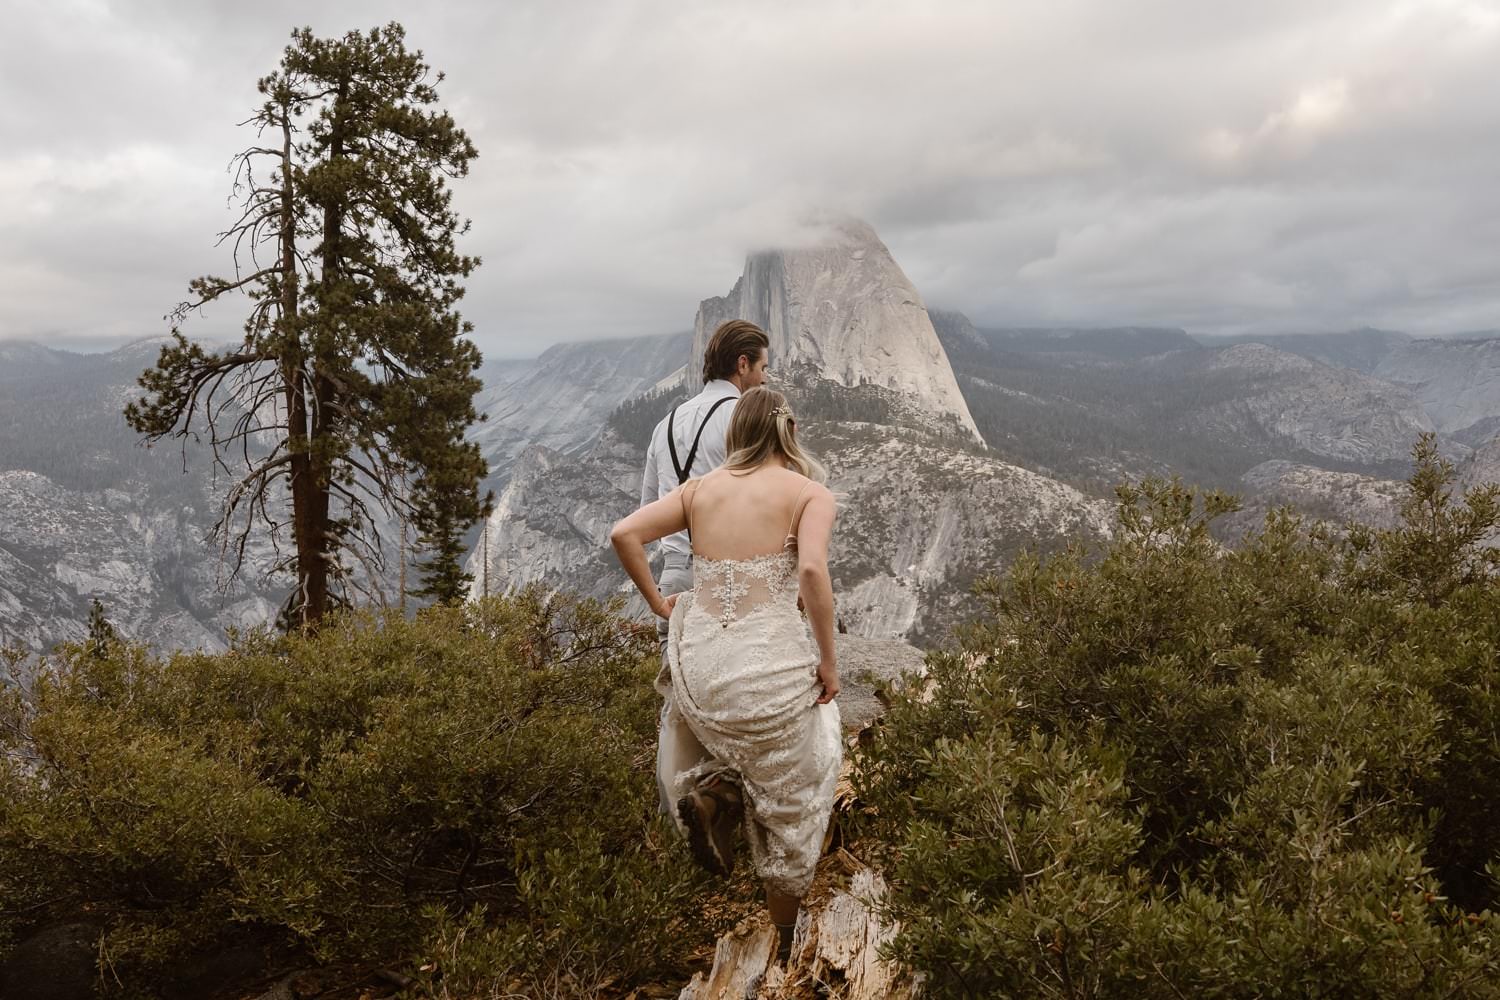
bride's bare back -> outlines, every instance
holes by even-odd
[[[654,613],[663,618],[671,616],[678,595],[663,598],[651,574],[644,544],[688,528],[696,558],[694,591],[706,590],[710,596],[703,609],[727,627],[729,622],[773,601],[787,586],[794,601],[800,592],[819,654],[818,678],[824,689],[820,702],[830,701],[838,691],[834,638],[834,603],[828,565],[829,544],[836,513],[834,497],[827,487],[770,460],[745,473],[719,469],[644,506],[615,525],[610,537],[622,564]],[[754,563],[779,563],[777,572],[748,572]],[[760,577],[762,584],[747,590],[739,576]],[[714,585],[701,586],[711,575],[724,584],[722,596]]]
[[[815,490],[827,492],[812,481],[789,469],[767,464],[745,474],[720,469],[686,485],[684,499],[695,556],[711,560],[743,560],[783,552],[789,541],[795,543],[796,522]]]

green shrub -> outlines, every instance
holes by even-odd
[[[657,821],[653,773],[655,636],[601,606],[533,592],[465,607],[430,608],[413,621],[364,615],[337,618],[310,636],[243,635],[224,655],[182,654],[161,660],[125,643],[63,649],[46,663],[26,697],[12,690],[0,721],[0,891],[7,934],[86,912],[104,927],[105,953],[127,991],[140,991],[177,955],[233,940],[281,940],[323,961],[426,965],[429,984],[504,977],[525,993],[574,969],[607,968],[623,982],[672,965],[713,930],[699,915],[702,882]],[[473,954],[454,948],[456,927],[469,928]]]
[[[955,650],[929,657],[929,682],[896,697],[882,733],[857,753],[856,786],[872,810],[868,838],[893,877],[889,914],[904,924],[893,954],[926,974],[932,996],[1047,996],[1500,996],[1500,956],[1492,915],[1500,822],[1500,560],[1481,544],[1498,520],[1495,488],[1451,496],[1452,470],[1423,439],[1402,526],[1390,531],[1313,527],[1280,510],[1235,550],[1224,550],[1208,533],[1212,519],[1237,507],[1233,498],[1157,481],[1120,489],[1119,535],[1096,560],[1077,549],[1045,561],[1027,557],[980,588],[988,609]]]

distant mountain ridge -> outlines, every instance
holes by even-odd
[[[515,461],[527,447],[540,446],[567,454],[585,447],[598,436],[608,415],[624,401],[648,391],[683,366],[692,341],[687,332],[613,340],[556,344],[532,362],[515,364],[497,372],[504,380],[487,383],[474,402],[486,419],[472,428],[468,437],[478,443],[490,467],[491,482],[503,486]]]
[[[1303,334],[1214,336],[1201,334],[1193,338],[1206,347],[1227,348],[1242,344],[1256,343],[1338,367],[1348,368],[1368,374],[1374,374],[1382,361],[1393,352],[1414,339],[1408,334],[1371,328],[1361,328],[1340,333],[1311,333]]]
[[[1123,479],[1172,474],[1245,494],[1250,517],[1272,502],[1290,502],[1315,516],[1389,518],[1415,434],[1434,428],[1469,485],[1500,477],[1500,392],[1495,381],[1500,338],[1416,338],[1386,330],[1279,338],[1199,338],[1176,329],[1147,327],[978,329],[963,313],[928,308],[877,236],[855,227],[826,246],[752,254],[730,294],[703,300],[692,333],[558,345],[537,358],[488,362],[477,406],[490,418],[471,430],[490,461],[499,503],[468,558],[477,594],[537,582],[608,598],[625,585],[607,543],[608,526],[637,503],[646,432],[694,382],[703,339],[721,315],[761,316],[773,329],[774,385],[791,394],[807,444],[829,464],[844,500],[833,563],[843,624],[856,634],[934,639],[972,612],[967,589],[977,575],[999,569],[1020,549],[1108,537],[1111,487]],[[166,444],[148,451],[122,421],[121,409],[164,338],[151,337],[102,354],[75,353],[39,343],[0,341],[0,641],[38,650],[82,634],[90,600],[98,596],[122,632],[166,648],[221,647],[225,628],[258,624],[272,617],[285,588],[259,578],[271,555],[258,541],[245,574],[221,594],[224,564],[203,537],[216,505],[207,464]]]
[[[1360,372],[1328,365],[1259,344],[1246,342],[1214,353],[1191,355],[1188,364],[1213,372],[1228,372],[1248,379],[1239,399],[1207,404],[1200,412],[1204,420],[1225,419],[1237,426],[1252,426],[1263,434],[1286,439],[1309,454],[1359,465],[1379,465],[1406,461],[1412,442],[1435,426],[1418,401],[1404,389]]]
[[[21,378],[30,377],[40,370],[54,369],[72,363],[77,363],[86,356],[53,348],[31,341],[0,341],[0,382]]]
[[[1010,460],[1099,492],[1124,479],[1173,474],[1207,485],[1239,489],[1242,473],[1263,461],[1281,459],[1384,475],[1404,463],[1413,440],[1435,425],[1410,390],[1352,369],[1337,367],[1251,341],[1227,347],[1205,347],[1172,331],[1149,330],[1112,349],[1104,336],[1080,338],[1074,330],[991,337],[949,318],[940,327],[972,411],[989,443]],[[1071,342],[1078,350],[1055,350],[1058,344]],[[1156,352],[1175,343],[1181,349]]]
[[[1132,360],[1178,351],[1196,350],[1201,346],[1183,330],[1175,328],[1131,327],[1109,327],[1105,328],[988,328],[977,331],[985,342],[995,350],[1028,353],[1048,353],[1084,355],[1115,361]]]
[[[1500,418],[1500,339],[1424,339],[1409,341],[1385,357],[1372,374],[1406,387],[1420,400],[1439,430],[1471,445],[1479,445],[1491,437]]]
[[[1418,399],[1435,427],[1469,447],[1482,444],[1500,430],[1500,332],[1481,332],[1443,337],[1418,338],[1399,332],[1363,328],[1340,334],[1295,334],[1260,337],[1197,338],[1210,346],[1220,347],[1256,343],[1338,367],[1349,368],[1405,388]]]

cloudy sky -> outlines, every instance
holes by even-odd
[[[228,158],[251,137],[234,126],[256,105],[255,79],[273,69],[294,25],[329,35],[397,18],[446,80],[440,95],[482,154],[456,197],[474,224],[466,249],[485,258],[463,307],[491,356],[529,356],[556,342],[688,329],[699,299],[729,290],[748,250],[796,238],[798,219],[829,210],[862,216],[875,226],[930,305],[961,309],[982,325],[1179,325],[1196,332],[1323,330],[1372,325],[1432,334],[1500,327],[1500,0],[1256,0],[1025,0],[884,2],[641,0],[384,3],[190,0],[6,0],[0,72],[0,337],[90,348],[157,332],[191,276],[228,267],[213,238],[227,223]],[[224,306],[194,323],[203,334],[234,332],[235,307]]]

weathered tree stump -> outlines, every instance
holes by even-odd
[[[911,976],[878,956],[880,946],[894,936],[898,927],[881,921],[875,909],[886,888],[879,873],[863,865],[853,873],[848,889],[836,891],[820,905],[801,913],[793,941],[791,958],[783,969],[775,960],[775,930],[764,915],[747,919],[718,942],[712,968],[706,976],[700,973],[680,992],[678,1000],[795,1000],[816,996],[835,996],[848,1000],[902,1000],[916,996]]]

